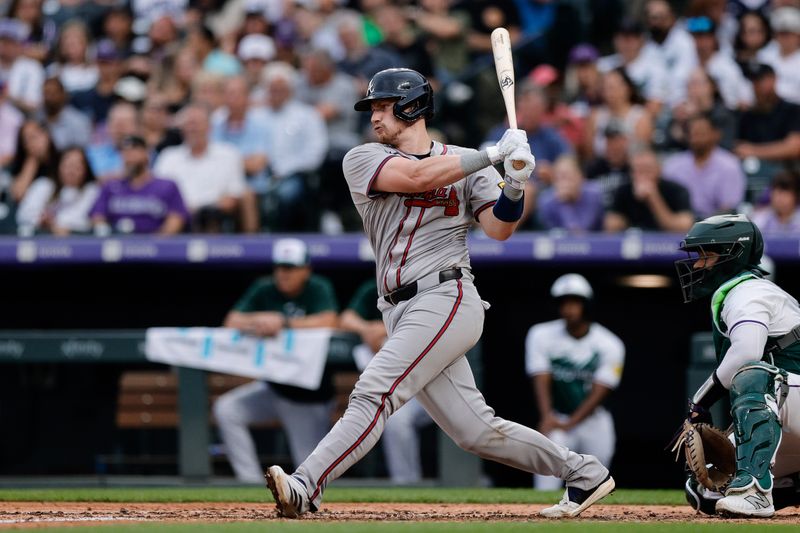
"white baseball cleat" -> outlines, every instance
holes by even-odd
[[[743,491],[737,492],[729,491],[728,495],[721,499],[716,504],[716,511],[721,514],[739,517],[769,517],[773,516],[775,512],[772,495],[771,491],[763,492],[757,488],[753,484]]]
[[[265,476],[267,485],[275,500],[277,509],[281,516],[289,518],[297,518],[302,514],[310,510],[307,492],[300,482],[295,479],[291,476],[286,474],[280,466],[272,466],[268,468]]]
[[[609,474],[604,481],[594,488],[589,490],[585,490],[574,487],[567,487],[562,499],[558,504],[544,509],[540,511],[539,515],[549,518],[557,518],[576,517],[587,508],[612,492],[616,486],[614,480]]]

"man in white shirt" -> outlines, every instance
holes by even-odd
[[[0,23],[0,78],[6,82],[8,99],[17,107],[24,112],[32,112],[39,108],[42,98],[42,87],[45,77],[45,71],[40,63],[32,59],[25,57],[22,53],[22,45],[29,35],[29,28],[23,23],[15,19],[1,18]]]
[[[649,36],[645,48],[652,47],[660,51],[669,70],[670,87],[669,104],[675,104],[681,102],[685,96],[687,80],[696,62],[696,55],[694,42],[691,36],[682,25],[677,24],[675,14],[669,2],[665,0],[648,0],[645,9],[645,14]]]
[[[770,17],[770,22],[774,35],[774,40],[757,53],[757,58],[760,62],[772,66],[776,74],[776,92],[782,99],[795,104],[800,104],[800,9],[793,7],[782,7],[775,10]]]
[[[268,153],[269,167],[273,183],[273,195],[277,203],[272,213],[267,213],[271,229],[281,231],[315,230],[315,217],[310,195],[316,186],[316,175],[326,156],[329,144],[328,134],[324,119],[315,108],[296,99],[295,92],[298,81],[298,72],[291,65],[276,62],[269,65],[265,70],[264,81],[268,93],[266,116],[270,132]]]
[[[159,177],[170,179],[176,182],[187,207],[192,215],[195,230],[208,231],[231,230],[246,187],[242,154],[231,144],[209,142],[209,109],[199,104],[189,104],[181,113],[179,120],[184,139],[181,145],[164,149],[156,161],[153,173]]]

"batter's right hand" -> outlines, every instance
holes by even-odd
[[[508,155],[522,147],[529,147],[527,138],[527,134],[524,130],[518,129],[507,129],[501,138],[495,146],[488,150],[489,156],[493,165],[504,161]]]

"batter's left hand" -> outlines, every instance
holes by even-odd
[[[524,189],[525,185],[536,165],[534,156],[531,154],[529,145],[517,149],[508,155],[504,162],[505,180],[507,185],[520,190]],[[525,165],[520,169],[513,168],[516,161],[520,161]]]

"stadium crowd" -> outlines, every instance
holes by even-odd
[[[372,135],[367,118],[352,109],[373,74],[387,67],[414,67],[435,86],[437,114],[431,123],[440,141],[470,146],[496,141],[507,126],[492,61],[489,35],[496,26],[508,27],[515,47],[518,122],[527,132],[538,164],[526,197],[525,228],[576,232],[619,231],[632,227],[685,233],[696,219],[723,212],[748,212],[765,232],[800,232],[800,175],[796,169],[800,148],[800,0],[637,0],[557,0],[13,0],[0,4],[0,233],[23,235],[137,233],[319,231],[329,234],[361,230],[340,166],[344,153]]]

